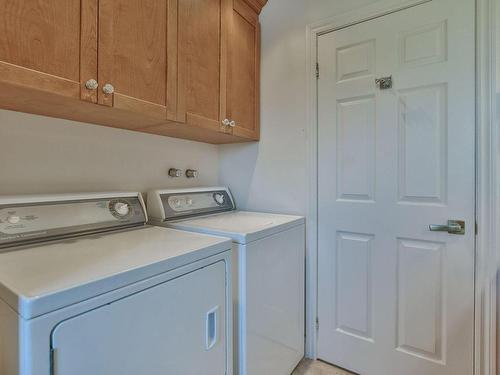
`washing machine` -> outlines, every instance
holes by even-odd
[[[234,366],[235,372],[241,375],[289,375],[304,356],[305,226],[303,217],[265,213],[238,211],[229,189],[224,187],[170,190],[153,190],[148,193],[148,210],[152,224],[200,233],[229,237],[233,242],[233,285],[235,362]]]
[[[141,195],[137,193],[98,193],[92,194],[0,198],[0,375],[99,375],[232,374],[231,241],[218,237],[146,225],[147,217]]]

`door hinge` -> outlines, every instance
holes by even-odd
[[[475,225],[475,234],[477,237],[479,229],[478,228],[478,224],[476,220]]]
[[[319,317],[316,317],[315,324],[317,332],[318,330],[319,332]]]
[[[316,65],[316,78],[319,79],[320,77],[320,73],[319,62],[317,62]]]

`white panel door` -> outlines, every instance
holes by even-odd
[[[168,374],[197,375],[226,375],[226,269],[224,261],[209,266],[64,322],[53,331],[52,343],[55,350],[54,367],[54,375],[164,375]]]
[[[474,173],[475,131],[474,0],[435,0],[428,3],[326,34],[319,37],[319,224],[319,358],[361,374],[378,375],[473,375],[474,265]],[[429,224],[447,224],[448,219],[466,221],[464,235],[429,231]],[[392,75],[394,87],[382,90],[375,84],[375,79]]]

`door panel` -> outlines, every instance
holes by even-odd
[[[145,115],[166,119],[167,61],[167,0],[99,0],[99,80],[101,87],[99,91],[99,103],[127,110],[140,112],[144,111]],[[106,95],[101,88],[108,83],[114,86],[114,94]]]
[[[376,375],[471,375],[473,362],[474,294],[474,169],[475,131],[474,2],[470,0],[434,0],[434,1],[320,36],[319,41],[320,78],[318,83],[319,125],[319,358],[363,374]],[[429,231],[428,224],[446,224],[448,220],[466,220],[464,236]],[[393,75],[393,88],[382,90],[375,83],[375,79]]]
[[[221,70],[221,23],[223,0],[191,0],[185,1],[171,0],[172,6],[176,8],[177,16],[169,26],[169,30],[175,27],[177,35],[176,44],[178,57],[176,77],[178,87],[177,100],[172,103],[177,109],[175,120],[199,126],[211,128],[218,131],[220,126]]]
[[[2,81],[60,95],[76,98],[80,97],[80,81],[96,77],[96,71],[89,62],[88,56],[96,52],[96,47],[88,49],[96,39],[95,33],[91,31],[96,19],[92,20],[91,10],[95,0],[70,0],[62,2],[55,0],[40,1],[36,0],[0,0],[0,70],[2,74]],[[84,47],[86,52],[83,56]]]
[[[0,44],[0,57],[1,61],[31,69],[74,81],[79,81],[80,19],[80,0],[70,0],[62,2],[55,0],[48,1],[30,0],[21,1],[17,0],[1,0],[0,5],[2,11],[0,15],[0,30],[3,40]]]
[[[447,104],[448,88],[446,83],[412,88],[400,91],[400,100],[398,104],[399,128],[399,201],[427,204],[435,203],[440,204],[446,204],[447,182],[446,172],[447,168],[446,158],[447,144]],[[425,108],[426,118],[422,118],[419,108]]]
[[[227,106],[227,117],[235,122],[236,126],[232,130],[233,135],[257,140],[259,136],[259,83],[260,75],[259,71],[260,61],[260,27],[257,13],[241,0],[234,0],[231,22],[228,81]]]
[[[226,373],[226,270],[224,261],[209,266],[61,323],[54,331],[52,337],[52,345],[56,352],[54,365],[56,375],[86,375],[90,374],[109,375],[131,375],[144,374],[153,375],[176,374],[194,375],[205,374],[221,375]]]
[[[444,294],[443,285],[443,258],[445,247],[444,243],[416,240],[398,239],[398,252],[397,277],[398,281],[397,302],[397,349],[414,356],[419,356],[426,359],[439,361],[443,359],[443,345],[445,341],[442,334],[444,328],[442,303]]]
[[[372,248],[373,236],[355,233],[339,232],[337,235],[337,240],[336,267],[335,271],[337,276],[335,295],[335,301],[337,321],[336,325],[340,331],[348,335],[351,335],[365,340],[372,341],[372,316],[373,312],[372,305],[372,277],[371,273],[372,263]]]
[[[360,97],[339,101],[337,111],[339,117],[338,130],[338,138],[336,146],[338,151],[338,199],[351,200],[373,201],[375,197],[375,125],[376,121],[375,116],[376,112],[374,95],[365,97]]]

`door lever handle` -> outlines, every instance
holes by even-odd
[[[447,224],[448,225],[437,225],[433,224],[429,225],[429,230],[435,232],[448,232],[449,234],[460,235],[464,235],[465,233],[465,223],[464,221],[456,220],[449,220]]]

